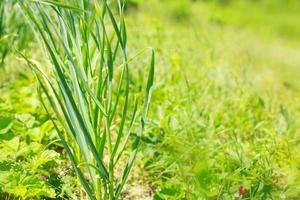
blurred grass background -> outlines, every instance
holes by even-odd
[[[193,1],[184,0],[178,1],[167,0],[163,1],[149,0],[151,1],[139,1],[128,11],[128,23],[132,39],[131,46],[143,44],[156,47],[157,52],[158,68],[152,115],[152,128],[145,140],[145,146],[140,165],[147,171],[149,184],[155,189],[154,199],[233,199],[241,186],[247,188],[247,195],[242,199],[298,199],[300,195],[299,178],[299,125],[299,100],[300,84],[298,76],[300,69],[300,20],[300,3],[296,1],[239,0]]]

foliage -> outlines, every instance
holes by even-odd
[[[50,121],[47,117],[45,113],[41,111],[41,106],[38,101],[37,93],[32,91],[33,84],[31,82],[34,80],[26,75],[20,75],[15,83],[3,86],[0,90],[1,94],[0,101],[0,149],[1,153],[0,158],[0,198],[3,199],[10,197],[11,199],[16,198],[26,199],[39,198],[72,197],[76,187],[76,183],[72,182],[72,178],[66,182],[66,177],[71,177],[72,173],[67,173],[63,176],[58,172],[63,172],[67,170],[67,162],[65,158],[60,155],[61,145],[57,143],[56,135],[53,127]],[[68,185],[68,190],[64,191],[61,189]]]
[[[119,199],[172,199],[247,199],[251,200],[270,199],[298,199],[300,195],[300,150],[299,146],[300,114],[300,81],[298,77],[300,63],[299,44],[299,1],[295,0],[248,0],[225,1],[221,0],[149,0],[138,2],[138,9],[129,9],[125,12],[126,18],[126,34],[131,37],[126,44],[130,67],[129,79],[130,97],[134,96],[138,99],[142,98],[146,82],[144,66],[149,66],[149,59],[138,58],[144,51],[137,53],[141,46],[153,46],[156,50],[156,72],[155,91],[152,96],[151,108],[148,113],[147,127],[140,139],[139,154],[136,155],[135,164]],[[5,63],[6,68],[15,69],[15,71],[0,73],[1,114],[0,138],[0,151],[6,152],[0,156],[5,162],[0,164],[0,177],[1,199],[16,199],[24,189],[16,190],[16,188],[29,188],[41,195],[34,197],[27,192],[21,193],[30,199],[49,199],[55,195],[55,199],[88,199],[77,178],[61,142],[57,136],[49,116],[39,103],[40,94],[44,103],[52,116],[56,116],[44,93],[36,93],[33,79],[25,69],[16,67],[15,57],[9,56]],[[80,1],[73,1],[74,7],[29,3],[30,8],[41,7],[42,11],[34,9],[33,15],[44,28],[47,24],[54,42],[49,39],[49,33],[43,31],[66,77],[67,84],[72,88],[74,81],[70,72],[72,65],[63,44],[70,51],[76,65],[93,69],[99,63],[101,52],[95,43],[94,36],[90,36],[87,44],[82,36],[85,24],[80,10],[76,11]],[[57,74],[50,56],[45,57],[40,54],[48,51],[41,47],[24,51],[28,61],[53,99],[52,90],[44,79],[47,77],[58,94],[59,100],[64,103],[59,85],[61,81],[56,81]],[[137,122],[128,133],[130,121],[134,113],[135,102],[130,98],[124,132],[129,135],[128,144],[114,169],[115,183],[122,178],[122,171],[131,152],[130,143],[136,139]],[[76,23],[76,36],[58,22],[56,9],[64,16],[68,13],[75,15],[74,20],[82,19],[82,24]],[[80,91],[72,91],[77,107],[82,107],[78,99],[80,92],[87,96],[84,100],[91,109],[86,112],[89,116],[97,106],[79,76]],[[117,110],[110,131],[115,142],[122,115],[125,90],[121,89],[120,106]],[[114,59],[115,68],[113,85],[120,79],[123,65],[122,53],[119,48]],[[53,117],[54,121],[65,137],[74,154],[79,155],[75,142],[57,119]],[[83,156],[75,156],[89,186],[93,185],[87,168],[92,166],[83,161]],[[121,20],[117,3],[111,0],[112,12],[119,28]],[[115,31],[108,16],[103,20],[108,34],[114,35]],[[95,72],[87,73],[88,86],[95,92],[97,83],[91,79]],[[100,105],[107,106],[107,88],[104,87]],[[107,146],[102,154],[105,165],[109,165],[109,152]],[[108,40],[113,47],[117,44],[118,38],[116,34]],[[105,64],[109,49],[107,41],[104,50]],[[103,36],[98,37],[96,31],[94,34],[102,46]],[[118,88],[114,88],[112,94],[114,103]],[[45,46],[45,41],[41,40],[36,46]],[[103,76],[108,73],[105,65],[103,65]],[[91,23],[92,30],[97,30],[97,25]],[[61,42],[64,37],[69,38],[67,43]],[[36,68],[45,70],[45,76]],[[8,168],[6,163],[10,163],[10,170],[2,170]],[[38,184],[28,185],[30,181]],[[101,123],[101,127],[106,127],[105,123]],[[86,49],[93,50],[86,54]],[[11,151],[13,146],[18,151]],[[94,122],[93,117],[87,121]],[[5,83],[1,79],[11,81]],[[88,19],[93,17],[87,14]]]

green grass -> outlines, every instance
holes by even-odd
[[[154,42],[158,51],[158,80],[153,99],[153,106],[157,111],[150,114],[153,121],[153,129],[146,140],[145,151],[146,157],[141,164],[148,170],[151,185],[158,188],[154,198],[161,199],[232,199],[240,186],[247,187],[248,193],[245,199],[266,199],[270,198],[279,199],[285,197],[289,199],[297,198],[299,194],[298,145],[299,137],[296,132],[299,128],[299,88],[300,84],[297,77],[300,58],[298,51],[298,47],[294,42],[295,38],[286,37],[282,39],[273,30],[271,39],[264,37],[270,33],[269,29],[262,30],[256,34],[256,26],[246,24],[243,18],[239,18],[243,28],[236,23],[221,24],[217,23],[209,17],[211,6],[201,3],[191,4],[189,20],[181,22],[180,27],[172,16],[173,10],[169,12],[162,12],[166,7],[152,8],[150,2],[147,7],[132,18],[139,19],[139,25],[132,30],[135,34],[146,34],[140,32],[142,26],[145,30],[144,24],[153,24],[146,29],[149,38],[158,38]],[[225,9],[242,14],[235,4]],[[283,23],[274,21],[270,24],[276,30]],[[222,20],[222,10],[211,15],[219,15]],[[254,16],[264,21],[264,15]],[[136,42],[147,43],[149,39]],[[261,13],[265,8],[260,9],[253,5]],[[293,14],[288,16],[293,20]]]
[[[258,4],[254,2],[248,1],[239,1],[235,2],[228,6],[221,6],[217,4],[208,4],[207,9],[206,17],[209,17],[211,20],[221,24],[240,27],[248,29],[254,31],[266,39],[270,39],[274,38],[278,40],[285,40],[285,42],[290,42],[291,44],[296,42],[299,44],[299,37],[300,30],[299,25],[299,20],[296,19],[300,17],[299,11],[300,5],[298,2],[294,1],[287,2],[283,1],[267,1],[265,0]]]
[[[2,69],[5,64],[6,59],[12,51],[13,52],[17,48],[20,52],[24,49],[29,48],[33,39],[33,35],[31,31],[29,26],[26,24],[25,19],[19,9],[17,5],[17,0],[2,0],[0,3],[0,45],[0,66]]]
[[[248,190],[241,199],[298,199],[300,195],[299,145],[300,115],[300,82],[298,77],[300,60],[299,50],[298,1],[292,1],[283,5],[281,1],[233,1],[227,4],[205,1],[152,1],[137,1],[136,7],[126,10],[127,48],[128,57],[134,57],[141,48],[151,46],[156,50],[156,76],[151,105],[148,115],[147,128],[141,138],[140,153],[136,156],[136,161],[120,199],[233,199],[238,197],[239,188],[242,186]],[[22,98],[30,102],[39,102],[37,94],[27,95],[23,94],[20,84],[29,84],[28,88],[35,88],[30,83],[34,82],[29,72],[23,72],[31,78],[24,80],[19,70],[9,69],[17,63],[24,68],[24,64],[16,62],[12,53],[7,59],[5,71],[0,76],[6,82],[9,73],[16,89],[10,89],[10,84],[2,87],[3,99],[10,99],[6,96],[13,94],[18,97],[14,102],[24,109]],[[143,66],[149,66],[149,57],[131,60],[132,72],[130,76],[132,92],[142,98],[147,80]],[[58,188],[69,188],[76,193],[74,198],[68,192],[63,194],[66,199],[83,198],[78,182],[65,180],[57,182]],[[40,51],[38,47],[33,51],[28,51],[27,55],[42,63],[51,64],[47,61],[40,60]],[[65,163],[66,151],[60,154],[62,161],[57,164],[58,168],[63,169],[65,165],[70,166],[70,162]],[[6,189],[1,191],[6,195],[17,196],[16,192]],[[34,110],[22,112],[33,113],[36,117],[47,115]],[[58,152],[60,144],[56,142],[49,149]],[[47,138],[41,143],[46,145],[57,138]],[[63,48],[58,48],[61,58],[66,57]],[[49,182],[39,181],[47,188],[53,188]],[[63,189],[55,189],[56,196],[62,196]],[[130,147],[124,150],[124,156],[130,156]],[[27,158],[22,166],[31,165],[32,161]],[[9,116],[16,111],[7,109],[5,116]],[[121,177],[120,169],[116,168],[115,172],[117,178]],[[120,166],[125,166],[126,160],[119,159]],[[68,177],[74,178],[74,171],[68,171]],[[122,63],[122,58],[116,56],[116,62]],[[17,159],[9,158],[11,163],[17,163]],[[8,142],[2,138],[0,145]],[[39,175],[40,171],[36,169],[34,174]],[[20,130],[20,134],[24,134],[25,130]],[[39,122],[34,126],[41,127]],[[14,138],[19,136],[15,131]],[[70,75],[68,83],[73,79]],[[1,104],[2,111],[5,106]]]

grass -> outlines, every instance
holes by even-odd
[[[27,48],[31,45],[31,41],[33,40],[32,33],[29,26],[25,22],[25,20],[17,6],[17,1],[13,0],[13,1],[4,0],[0,2],[0,40],[1,44],[0,49],[0,66],[2,69],[5,64],[5,61],[9,54],[14,51],[15,48],[21,51]],[[7,10],[11,10],[13,12],[7,12]],[[23,34],[24,32],[29,34]]]
[[[169,17],[172,13],[163,12],[158,8],[148,7],[132,18],[141,20],[133,24],[151,24],[147,30],[149,38],[156,37],[158,53],[157,58],[160,62],[157,74],[158,78],[157,89],[153,97],[153,106],[157,110],[151,114],[153,121],[153,128],[149,135],[149,139],[145,139],[146,147],[144,151],[147,156],[141,163],[149,173],[150,185],[157,187],[155,198],[160,199],[230,199],[237,194],[240,185],[247,188],[248,194],[244,199],[258,199],[279,198],[297,199],[298,193],[298,180],[299,172],[297,168],[297,152],[299,123],[297,119],[299,104],[299,83],[294,75],[298,74],[297,65],[299,58],[296,53],[298,48],[287,39],[278,39],[275,33],[271,38],[264,38],[269,30],[261,34],[253,34],[254,29],[249,25],[242,29],[233,24],[226,25],[217,23],[209,18],[205,11],[211,9],[209,4],[191,4],[189,21],[183,21],[180,27],[175,26],[178,22]],[[140,27],[135,27],[132,31],[138,35],[145,33],[140,33]],[[238,12],[233,6],[228,9]],[[146,39],[136,43],[147,43]],[[153,17],[152,12],[156,12],[157,18]],[[273,22],[274,30],[278,24]]]
[[[156,48],[156,81],[150,109],[148,113],[147,127],[140,139],[139,154],[136,155],[135,164],[119,199],[299,199],[299,177],[299,99],[300,83],[298,79],[300,59],[296,15],[297,2],[289,1],[296,6],[283,5],[278,1],[232,1],[228,5],[205,1],[162,1],[152,0],[147,2],[141,1],[126,10],[126,32],[129,38],[126,47],[131,66],[130,81],[130,93],[142,98],[145,91],[141,89],[146,85],[145,70],[140,66],[149,66],[149,59],[137,58],[139,48],[150,46]],[[54,159],[57,168],[62,169],[67,166],[68,171],[65,175],[73,181],[63,180],[58,176],[54,195],[58,198],[73,199],[87,197],[82,192],[68,161],[65,151],[60,151],[61,145],[56,138],[45,138],[41,143],[46,145],[52,141],[56,141],[46,148],[56,152],[62,160]],[[23,91],[18,84],[12,89],[8,86],[18,83],[32,88],[33,79],[29,72],[14,73],[10,83],[3,85],[1,93],[6,94],[3,99],[8,99],[8,94],[18,96],[14,103],[25,109],[20,99],[28,99],[27,102],[38,102],[38,95],[29,96],[17,91]],[[30,63],[39,63],[54,88],[59,91],[56,80],[54,67],[49,60],[40,59],[40,46],[35,48],[36,56],[31,51],[27,53]],[[115,61],[120,68],[114,72],[114,80],[119,80],[123,65],[122,54],[119,48]],[[121,178],[126,159],[120,158],[114,172],[116,180]],[[81,88],[91,106],[88,113],[92,113],[96,105],[79,77]],[[55,42],[60,60],[69,60],[61,43]],[[73,86],[69,63],[63,63],[68,85]],[[130,119],[133,115],[135,104],[130,99],[126,128],[130,127]],[[84,162],[78,166],[84,173],[85,179],[90,181],[88,167],[94,168]],[[45,112],[38,113],[34,110],[22,112],[32,112],[35,117],[46,116],[51,132],[56,133]],[[116,111],[117,118],[112,122],[119,126],[122,115],[122,107]],[[39,177],[40,170],[50,165],[47,163],[32,171],[30,175]],[[46,20],[51,31],[54,24],[59,34],[61,29],[54,16],[52,24]],[[8,187],[1,187],[1,193],[20,196]],[[79,63],[75,47],[68,45],[75,63]],[[16,65],[12,53],[7,59],[6,68]],[[10,138],[0,140],[0,146],[13,138],[26,131],[22,129]],[[107,147],[104,153],[104,164],[109,165],[109,152]],[[43,185],[47,188],[54,188],[47,179],[36,185]],[[31,165],[31,157],[26,154],[27,158],[22,161],[23,166]],[[114,135],[111,139],[116,142],[117,129],[114,125],[110,130]],[[88,78],[90,87],[94,90],[98,82]],[[114,34],[114,29],[107,17],[108,32]],[[10,116],[15,111],[2,109],[1,113]],[[128,158],[131,152],[129,147],[124,149],[123,155]],[[42,97],[48,109],[51,108],[44,93]],[[63,130],[64,136],[68,136],[64,126],[58,124],[59,130]],[[137,136],[133,130],[128,141],[133,141]],[[45,86],[44,78],[37,69],[37,75]],[[55,41],[60,40],[61,35],[52,33]],[[14,170],[10,173],[14,176],[25,172]],[[44,23],[36,13],[32,12],[40,24]],[[72,148],[76,149],[75,141],[68,139]],[[79,108],[78,94],[72,93]],[[17,159],[5,157],[12,163],[17,163]],[[41,5],[47,13],[51,8],[45,5]],[[93,45],[97,46],[92,39],[89,43],[91,50]],[[114,36],[111,44],[115,45],[118,39]],[[107,99],[103,98],[101,103],[105,108]],[[245,193],[240,194],[240,187],[247,189]],[[63,192],[63,188],[70,188],[72,192]],[[120,103],[124,103],[124,96],[121,95]],[[41,127],[40,122],[36,122],[35,127]],[[88,182],[91,188],[95,188],[92,182]],[[53,181],[50,175],[42,174]],[[112,94],[118,94],[116,87]],[[74,12],[71,8],[63,11]],[[28,133],[33,141],[35,137]],[[121,19],[117,13],[116,20]],[[22,79],[25,75],[31,78]],[[56,16],[52,10],[50,15]],[[52,91],[48,86],[46,91]],[[131,60],[130,56],[138,59]],[[85,52],[81,46],[80,51]],[[80,161],[84,159],[75,157]],[[30,188],[25,184],[24,188]]]

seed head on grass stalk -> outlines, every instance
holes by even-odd
[[[142,55],[143,51],[128,59],[127,50],[127,39],[125,19],[123,14],[124,8],[124,1],[118,0],[118,13],[114,14],[107,1],[75,0],[56,1],[48,0],[19,0],[19,4],[47,52],[46,58],[51,62],[41,64],[24,56],[36,77],[41,93],[40,97],[43,105],[48,113],[71,161],[73,167],[83,188],[90,199],[118,199],[126,182],[138,150],[144,128],[152,90],[154,75],[154,52],[152,51],[149,74],[144,97],[144,105],[139,113],[140,108],[138,99],[133,100],[134,96],[131,92],[130,69],[129,64],[136,57]],[[130,142],[132,142],[130,155],[125,163],[118,162],[124,156],[124,152],[128,147]],[[116,177],[115,170],[121,166],[123,172],[121,177]],[[136,129],[136,134],[130,134]]]

